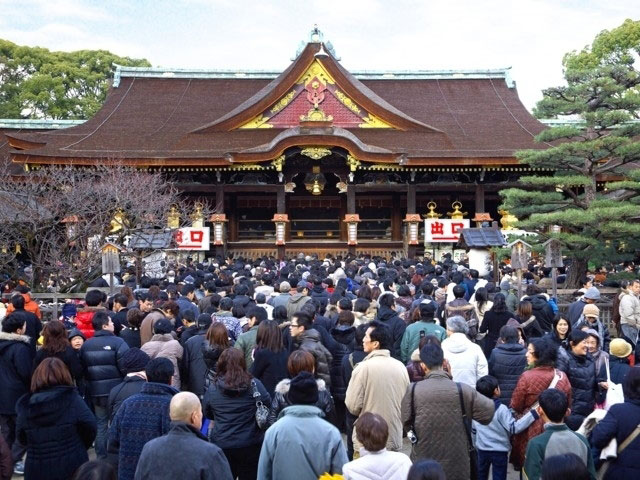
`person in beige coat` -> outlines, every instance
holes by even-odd
[[[455,479],[470,479],[470,465],[468,436],[463,421],[462,408],[460,400],[461,395],[468,421],[475,420],[483,425],[488,425],[492,420],[495,409],[494,401],[478,393],[475,388],[461,382],[457,383],[452,380],[450,374],[443,370],[444,355],[441,347],[434,344],[427,344],[420,351],[421,365],[425,373],[425,380],[410,384],[402,401],[402,420],[405,430],[412,431],[415,436],[410,457],[415,462],[426,459],[433,459],[441,464],[446,474],[446,478]]]
[[[172,363],[174,367],[174,374],[170,385],[180,390],[181,386],[180,375],[178,365],[183,355],[183,346],[175,339],[171,333],[173,329],[169,319],[163,318],[155,322],[154,327],[154,334],[148,342],[141,346],[141,350],[148,354],[152,358],[161,357],[169,359]]]
[[[406,367],[399,361],[390,356],[391,341],[391,333],[386,325],[378,321],[372,321],[363,340],[364,352],[368,354],[354,369],[346,393],[345,405],[351,414],[357,416],[364,412],[369,412],[377,414],[384,418],[389,427],[389,435],[386,449],[393,451],[398,451],[402,448],[403,434],[401,415],[401,405],[402,399],[410,382]],[[358,452],[362,445],[353,432],[354,452]]]

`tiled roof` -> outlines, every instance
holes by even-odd
[[[501,246],[506,245],[506,240],[499,229],[491,228],[469,228],[461,230],[461,236],[459,242],[462,245],[468,248],[477,248]]]

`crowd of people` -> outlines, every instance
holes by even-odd
[[[59,318],[45,321],[25,282],[8,280],[3,285],[2,331],[0,335],[0,480],[22,473],[27,480],[88,479],[309,479],[328,478],[406,480],[433,479],[506,479],[509,463],[526,479],[597,478],[640,479],[640,367],[635,367],[640,323],[640,279],[622,285],[612,304],[618,329],[612,336],[597,304],[603,301],[597,278],[585,277],[573,303],[561,312],[557,300],[546,293],[548,272],[532,263],[520,286],[508,265],[502,265],[499,282],[479,277],[478,272],[445,256],[441,262],[361,257],[301,256],[289,260],[232,258],[182,266],[161,279],[136,278],[133,271],[119,276],[119,292],[110,297],[99,288],[89,288],[83,302],[67,301]]]

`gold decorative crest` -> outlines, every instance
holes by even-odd
[[[348,97],[342,92],[336,89],[334,92],[335,95],[338,100],[349,109],[355,113],[360,115],[361,111],[360,109],[355,102]]]
[[[330,149],[323,147],[306,147],[301,150],[301,154],[315,160],[318,160],[327,156],[332,153]]]
[[[308,111],[307,115],[300,115],[300,122],[332,122],[334,117],[330,115],[326,115],[324,111],[318,107],[314,107]]]
[[[351,172],[355,172],[360,165],[360,161],[353,156],[349,154],[347,156],[347,163],[349,167]]]
[[[322,65],[318,60],[315,60],[299,78],[296,82],[296,84],[303,84],[306,86],[315,79],[319,80],[323,85],[331,84],[331,85],[335,84],[335,80],[333,78]]]
[[[392,128],[391,126],[379,118],[370,113],[370,114],[362,119],[363,123],[359,124],[359,128]]]
[[[296,92],[294,89],[278,101],[270,110],[271,114],[275,114],[277,113],[286,107],[296,95]]]
[[[275,167],[276,171],[281,172],[283,169],[285,162],[285,155],[283,154],[272,161],[271,164]]]
[[[270,128],[273,128],[273,125],[266,123],[270,119],[261,114],[251,120],[237,128],[244,129]]]

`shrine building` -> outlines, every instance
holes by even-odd
[[[210,252],[249,255],[293,255],[299,252],[344,254],[348,251],[387,255],[393,253],[412,256],[423,253],[423,218],[430,212],[449,219],[452,212],[469,219],[480,218],[500,220],[498,191],[517,185],[519,177],[532,171],[517,161],[516,150],[544,147],[533,140],[546,126],[534,118],[522,104],[508,69],[473,71],[348,71],[315,28],[308,42],[284,72],[187,70],[179,69],[117,67],[114,81],[101,111],[85,122],[60,122],[64,128],[20,129],[21,120],[2,129],[12,163],[24,170],[50,164],[85,166],[116,163],[168,172],[189,201],[207,202],[215,213],[208,224],[224,241]]]

